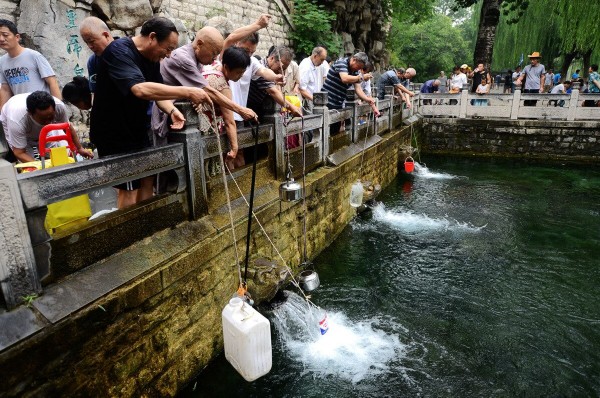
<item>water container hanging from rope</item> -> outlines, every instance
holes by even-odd
[[[404,166],[405,172],[410,173],[412,173],[414,170],[414,159],[410,156],[405,159]]]
[[[245,304],[242,299],[236,297],[231,299],[222,312],[222,320],[225,357],[247,382],[253,381],[269,372],[272,366],[271,335],[269,321],[249,305]]]
[[[328,322],[327,313],[325,312],[323,312],[322,316],[319,322],[319,327],[321,335],[325,335],[327,332],[329,328],[328,326]]]
[[[291,178],[282,183],[279,188],[280,198],[282,201],[289,202],[300,200],[302,197],[303,190],[301,185],[292,178]]]
[[[317,273],[313,270],[305,270],[300,273],[299,278],[299,283],[302,289],[307,292],[313,291],[319,287],[320,283],[319,277]]]
[[[357,182],[353,184],[351,188],[350,199],[350,205],[353,207],[359,207],[362,205],[363,195],[364,191],[363,186],[360,180],[357,180]]]

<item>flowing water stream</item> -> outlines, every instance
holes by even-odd
[[[260,309],[272,322],[273,368],[268,375],[252,383],[245,382],[221,355],[181,395],[192,397],[501,397],[525,396],[579,397],[600,396],[600,172],[592,168],[560,165],[516,164],[511,161],[474,160],[437,157],[428,159],[429,168],[418,164],[412,176],[401,175],[379,197],[380,203],[370,211],[357,217],[315,262],[322,286],[312,294],[313,301],[328,313],[329,331],[321,337],[315,315],[294,291],[287,292],[288,300],[274,310]]]

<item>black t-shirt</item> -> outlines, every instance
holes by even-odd
[[[90,122],[90,139],[96,145],[101,156],[139,150],[150,146],[147,130],[149,123],[148,107],[149,101],[135,97],[130,90],[134,85],[145,82],[163,83],[160,71],[160,64],[144,58],[137,49],[131,38],[122,38],[112,42],[104,51],[98,64],[96,83],[96,89]]]
[[[504,84],[507,86],[511,86],[512,84],[512,72],[505,75],[504,80]]]
[[[484,70],[474,73],[473,78],[473,82],[471,92],[476,92],[477,87],[481,84],[481,80],[485,77],[487,81],[488,85],[489,84],[493,83],[491,81],[487,79],[489,73],[485,70]]]

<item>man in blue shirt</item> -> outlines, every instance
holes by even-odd
[[[436,79],[432,79],[427,81],[421,86],[420,92],[423,93],[434,93],[438,91],[440,83],[440,81]],[[432,104],[432,100],[430,99],[424,99],[423,101],[423,105],[430,105]]]
[[[385,98],[385,86],[394,86],[394,91],[407,103],[407,108],[411,108],[410,97],[414,96],[414,93],[407,88],[411,80],[416,74],[416,70],[413,68],[403,69],[405,68],[397,68],[383,73],[380,78],[378,84],[378,98],[382,100]]]

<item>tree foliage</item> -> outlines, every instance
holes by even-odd
[[[385,17],[392,17],[394,21],[398,21],[412,23],[418,23],[427,19],[433,15],[433,7],[437,0],[382,0],[382,5]]]
[[[518,22],[513,24],[510,19],[502,18],[498,28],[498,35],[493,63],[495,68],[501,68],[514,67],[522,55],[537,51],[541,52],[544,64],[548,67],[559,68],[565,59],[569,64],[574,57],[585,57],[597,60],[600,56],[600,36],[597,29],[597,20],[600,15],[600,3],[581,0],[559,0],[552,2],[540,0],[531,0],[527,9],[523,14]],[[569,67],[562,65],[565,70]]]
[[[310,54],[316,44],[322,44],[328,47],[330,54],[336,54],[340,52],[342,45],[342,41],[339,35],[333,32],[332,23],[336,18],[334,13],[326,10],[324,6],[317,4],[315,0],[294,0],[294,5],[292,13],[292,18],[295,28],[289,35],[294,42],[296,51],[300,53]]]
[[[518,22],[520,18],[524,13],[528,7],[531,0],[499,0],[500,5],[502,9],[502,13],[506,18],[507,23],[514,23]],[[454,10],[458,10],[459,8],[463,8],[472,6],[480,0],[454,0],[455,3]]]
[[[388,48],[392,54],[391,63],[395,66],[406,66],[410,64],[417,70],[417,81],[423,81],[439,76],[439,72],[443,70],[449,73],[454,65],[465,63],[469,56],[469,46],[464,37],[464,33],[459,27],[453,26],[452,20],[444,15],[436,14],[430,18],[418,24],[394,21],[388,41]]]

